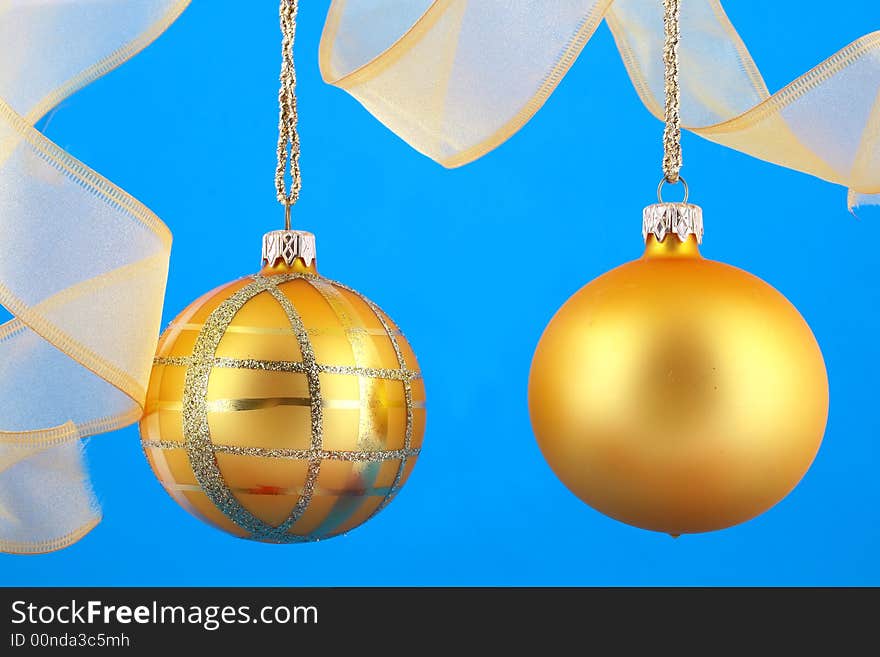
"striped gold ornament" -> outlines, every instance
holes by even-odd
[[[156,476],[171,496],[190,513],[236,536],[271,543],[309,542],[339,535],[367,521],[387,505],[405,483],[419,455],[425,426],[425,391],[415,354],[395,323],[371,301],[351,288],[318,275],[314,258],[314,236],[298,231],[277,231],[264,239],[264,266],[259,274],[229,283],[197,299],[173,321],[160,339],[140,428],[144,450]]]

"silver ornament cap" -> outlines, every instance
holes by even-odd
[[[702,210],[699,206],[683,202],[660,202],[646,207],[643,211],[643,223],[642,230],[643,238],[647,241],[649,235],[654,235],[659,242],[663,242],[667,236],[672,235],[678,238],[681,242],[685,242],[690,235],[695,235],[698,243],[702,243],[704,232]]]
[[[292,230],[277,230],[266,233],[263,237],[262,248],[262,266],[273,266],[280,260],[290,267],[296,259],[301,259],[306,266],[311,266],[316,261],[316,243],[314,234],[306,231]]]

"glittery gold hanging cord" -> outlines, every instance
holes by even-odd
[[[682,164],[679,71],[678,47],[680,39],[680,0],[664,0],[664,46],[663,50],[664,72],[665,102],[664,112],[665,126],[663,136],[663,144],[664,152],[662,165],[664,177],[660,184],[661,189],[664,182],[674,184],[681,180],[687,190],[686,183],[679,177]]]
[[[301,176],[299,163],[300,145],[297,129],[298,115],[295,91],[296,85],[296,76],[293,54],[298,6],[298,0],[281,0],[279,9],[282,38],[282,59],[279,94],[279,135],[277,149],[277,164],[275,178],[276,190],[278,201],[285,207],[285,229],[290,231],[291,225],[290,215],[291,209],[298,199],[301,188]],[[291,182],[288,192],[286,176],[289,170]]]

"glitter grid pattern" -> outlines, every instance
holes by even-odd
[[[158,355],[153,367],[186,369],[181,401],[149,400],[142,428],[142,444],[163,485],[181,504],[197,515],[206,515],[191,507],[187,494],[204,494],[223,518],[233,523],[239,535],[266,542],[286,543],[314,541],[341,533],[373,517],[390,502],[402,486],[420,450],[422,423],[416,431],[415,413],[424,413],[424,396],[414,398],[413,383],[422,378],[414,362],[408,364],[404,349],[405,339],[374,303],[349,287],[306,272],[267,276],[256,275],[218,304],[202,324],[182,322],[176,325],[197,334],[190,355]],[[212,436],[208,413],[239,413],[283,406],[307,407],[310,438],[308,448],[278,447],[276,439],[271,446],[224,444]],[[256,491],[230,485],[217,455],[230,455],[237,458],[307,461],[305,475],[286,487],[273,487],[268,493],[298,499],[280,522],[271,522],[243,501]],[[308,395],[208,400],[209,381],[213,371],[228,370],[305,375]],[[216,352],[226,333],[262,332],[294,335],[301,354],[300,360],[219,357]],[[404,419],[402,447],[387,450],[389,426],[376,426],[367,406],[394,407],[393,401],[379,399],[371,386],[378,380],[397,382],[402,386]],[[339,327],[307,327],[293,300],[279,286],[294,280],[306,281],[331,309]],[[289,326],[265,330],[232,324],[235,317],[251,300],[267,292],[283,310]],[[357,449],[327,449],[325,442],[325,409],[358,410]],[[346,335],[353,363],[318,363],[311,338],[335,331]],[[359,485],[328,488],[319,484],[324,462],[348,463],[364,468]],[[321,374],[357,378],[359,394],[357,400],[333,399],[322,393]],[[166,440],[148,416],[169,412],[180,415],[183,441]],[[396,367],[370,367],[371,339],[375,334],[385,338],[391,346]],[[184,450],[195,483],[181,483],[170,473],[166,457],[169,450]],[[317,496],[332,496],[337,500],[316,525],[312,517],[309,531],[297,531],[297,523],[302,520]],[[367,327],[344,293],[360,299],[382,328]],[[397,461],[391,484],[377,485],[377,467]],[[365,514],[364,503],[368,499],[376,500],[374,508]]]

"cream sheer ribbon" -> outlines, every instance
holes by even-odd
[[[146,207],[54,144],[33,127],[37,120],[70,94],[124,62],[161,34],[185,8],[189,0],[0,0],[0,243],[0,301],[15,317],[0,327],[0,552],[37,553],[60,549],[78,540],[96,525],[101,515],[84,463],[81,438],[129,425],[140,417],[159,328],[171,243],[170,231]]]
[[[603,18],[607,21],[633,83],[646,107],[658,118],[663,118],[663,2],[654,0],[333,0],[320,45],[320,65],[325,81],[347,90],[384,124],[418,150],[447,167],[461,166],[482,156],[513,135],[535,114],[559,83]],[[772,96],[749,53],[717,0],[688,0],[682,3],[680,59],[682,121],[685,128],[717,143],[849,187],[849,206],[880,202],[880,31],[860,38]]]

